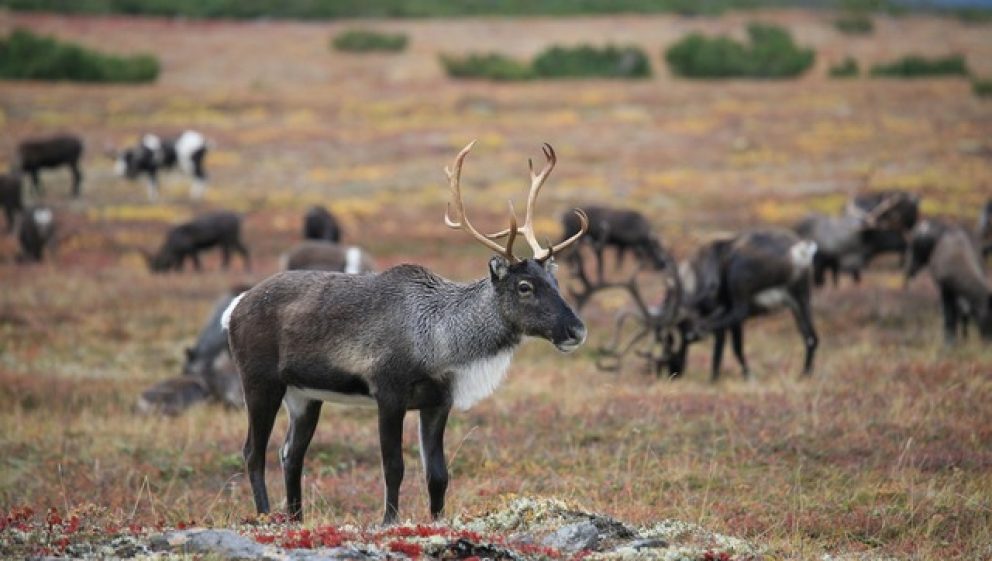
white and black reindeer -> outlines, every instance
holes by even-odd
[[[197,131],[187,130],[173,138],[163,138],[153,134],[145,134],[138,145],[125,149],[116,155],[115,172],[118,176],[125,177],[132,180],[143,174],[146,178],[149,199],[155,201],[158,197],[158,171],[177,167],[192,178],[192,182],[190,194],[193,199],[200,199],[205,192],[207,177],[205,167],[205,160],[210,144],[204,136]]]
[[[289,271],[272,276],[233,301],[221,322],[228,328],[231,350],[242,378],[249,421],[244,457],[258,513],[270,511],[264,475],[266,446],[281,402],[289,412],[290,426],[280,457],[284,472],[289,514],[293,519],[302,520],[301,476],[304,456],[314,433],[323,401],[376,406],[385,486],[384,523],[394,523],[398,517],[400,487],[404,474],[402,447],[403,420],[408,410],[419,410],[421,454],[425,469],[432,518],[441,517],[449,477],[442,443],[450,408],[467,409],[493,392],[503,379],[514,352],[524,336],[544,338],[564,353],[577,349],[586,340],[586,326],[559,293],[553,256],[579,240],[588,227],[584,216],[582,229],[573,237],[549,248],[540,247],[533,229],[534,200],[557,161],[552,148],[545,144],[546,166],[537,174],[531,165],[531,185],[524,226],[518,227],[510,207],[510,229],[486,236],[475,229],[466,216],[460,189],[461,167],[474,142],[461,151],[447,171],[456,217],[444,216],[448,227],[462,229],[493,252],[486,277],[466,284],[449,281],[418,265],[399,265],[378,274],[354,275],[315,271]],[[513,254],[513,242],[521,233],[535,252],[532,258],[520,259]],[[506,236],[505,247],[494,241]]]

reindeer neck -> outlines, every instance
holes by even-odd
[[[522,337],[519,331],[506,323],[499,314],[495,291],[490,280],[486,278],[467,284],[444,281],[438,286],[434,298],[429,299],[425,316],[430,323],[428,327],[435,352],[432,358],[439,364],[449,365],[465,363],[494,356],[504,351],[511,350],[519,344]]]

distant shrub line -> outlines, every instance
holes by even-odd
[[[8,36],[0,39],[0,78],[10,79],[59,80],[86,82],[106,82],[139,83],[155,81],[160,70],[158,59],[150,55],[118,56],[105,54],[68,42],[61,41],[51,37],[37,35],[25,29],[16,29]]]
[[[499,81],[516,81],[540,78],[643,78],[651,75],[650,63],[646,54],[638,47],[609,45],[601,48],[584,45],[574,47],[553,46],[546,49],[530,62],[521,61],[496,53],[476,53],[463,56],[441,55],[441,62],[449,76],[457,78],[478,78]]]
[[[333,38],[332,45],[336,50],[351,52],[397,52],[402,51],[406,48],[408,41],[407,35],[400,33],[385,33],[361,29],[354,29],[341,32]]]
[[[893,62],[876,64],[871,67],[871,76],[910,78],[932,76],[965,76],[969,74],[964,56],[955,54],[943,57],[929,58],[918,55],[908,55]]]
[[[831,77],[840,78],[857,77],[860,73],[859,63],[852,57],[847,57],[845,60],[838,64],[833,66],[829,69],[829,74]]]
[[[852,35],[865,35],[873,33],[874,25],[873,21],[869,15],[859,13],[846,15],[839,18],[834,21],[834,26],[841,32]]]
[[[795,44],[790,33],[783,27],[753,23],[748,26],[749,43],[745,44],[725,36],[708,37],[698,33],[690,34],[667,49],[665,58],[675,75],[691,78],[730,78],[739,77],[762,78],[785,78],[798,76],[811,67],[815,59],[814,49],[800,47]]]

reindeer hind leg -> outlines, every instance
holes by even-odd
[[[280,451],[280,461],[283,467],[287,498],[287,505],[288,513],[292,520],[302,522],[303,517],[301,480],[305,453],[309,446],[318,424],[322,402],[301,397],[290,390],[286,395],[284,399],[289,415],[289,430],[284,444]]]
[[[245,400],[249,423],[248,433],[244,449],[244,458],[257,512],[261,514],[268,513],[270,508],[265,479],[265,452],[282,398],[286,390],[285,386],[274,384],[251,384],[245,386]],[[245,377],[242,379],[263,379],[265,374],[255,377]]]

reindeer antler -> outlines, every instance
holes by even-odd
[[[587,215],[580,209],[574,209],[580,220],[580,230],[574,235],[558,244],[545,248],[538,242],[534,228],[534,207],[541,188],[557,162],[556,154],[551,146],[546,143],[541,147],[547,161],[539,173],[535,173],[532,160],[528,160],[530,171],[531,185],[528,197],[525,218],[523,226],[518,227],[512,201],[509,203],[510,228],[491,234],[482,234],[473,227],[466,217],[460,189],[460,177],[462,161],[477,141],[473,141],[460,152],[454,161],[454,169],[445,168],[456,210],[461,220],[455,221],[450,218],[450,204],[445,216],[445,223],[449,228],[466,230],[479,242],[506,257],[512,262],[520,261],[512,252],[513,244],[518,233],[522,234],[532,249],[536,260],[544,261],[574,244],[587,232],[589,224]],[[507,236],[507,243],[505,247],[493,241]]]

